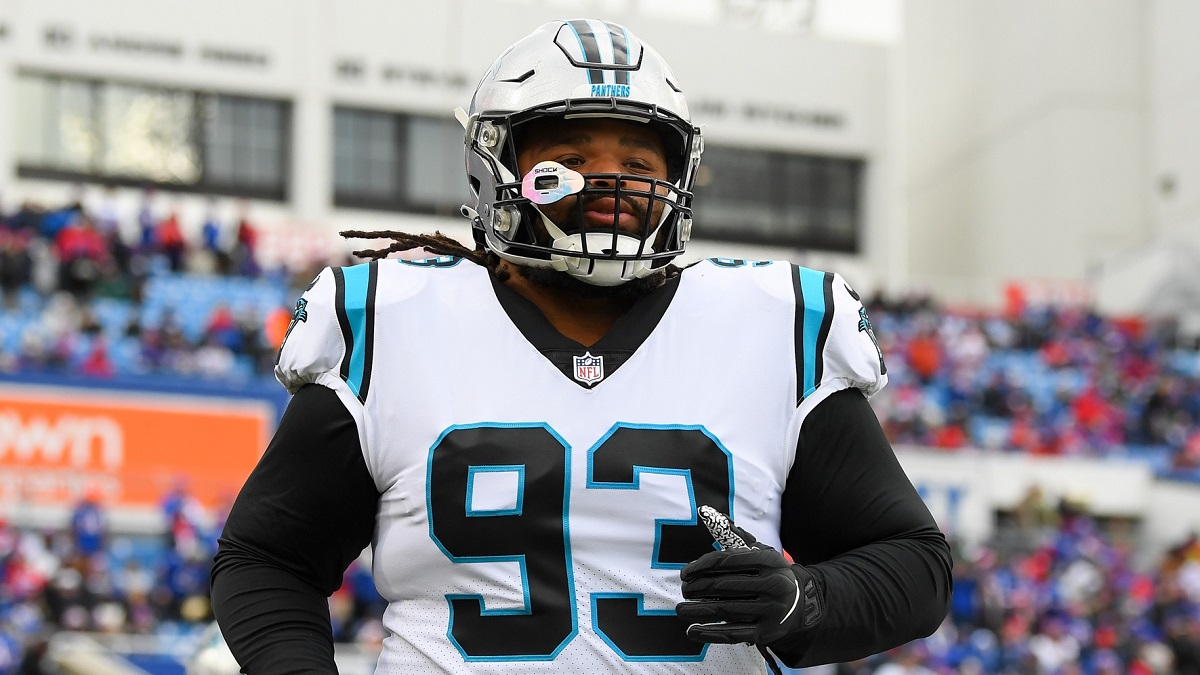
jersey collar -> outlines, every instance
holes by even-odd
[[[638,301],[618,318],[608,333],[592,346],[587,347],[559,333],[539,309],[530,301],[492,276],[492,285],[498,302],[525,339],[569,379],[586,388],[593,388],[608,377],[627,361],[645,341],[656,327],[669,306],[678,288],[681,275],[676,275]],[[580,362],[587,364],[589,359],[599,358],[601,371],[582,372]]]

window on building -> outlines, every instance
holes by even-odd
[[[286,104],[278,101],[232,96],[216,96],[205,99],[205,133],[202,147],[205,164],[206,179],[209,184],[230,187],[242,185],[261,190],[268,190],[275,186],[286,186],[288,164],[287,159],[289,110]]]
[[[17,83],[18,172],[22,176],[136,185],[151,184],[179,189],[283,200],[287,193],[290,105],[285,101],[22,72]]]
[[[713,239],[851,252],[859,251],[861,223],[860,201],[863,160],[808,155],[710,145],[705,150],[695,189],[695,223],[693,235],[698,238]]]
[[[343,107],[334,109],[333,163],[334,201],[339,206],[370,208],[456,216],[468,197],[463,159],[463,130],[455,119]]]

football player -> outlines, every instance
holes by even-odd
[[[463,122],[474,248],[443,236],[390,233],[396,244],[362,254],[373,262],[323,271],[303,295],[275,372],[294,396],[268,448],[237,498],[221,539],[212,576],[213,607],[231,649],[249,674],[336,673],[326,597],[338,588],[347,565],[371,544],[375,585],[389,602],[377,673],[746,673],[856,659],[932,633],[947,613],[952,562],[946,541],[897,461],[866,399],[886,384],[886,370],[858,296],[839,275],[776,262],[711,259],[682,269],[672,264],[692,234],[692,189],[703,146],[676,78],[660,56],[625,27],[602,20],[549,22],[505,51],[480,81]],[[415,261],[387,258],[390,252],[422,247],[436,256]]]

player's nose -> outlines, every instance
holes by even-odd
[[[622,168],[620,162],[614,158],[609,156],[602,156],[591,159],[588,163],[587,172],[591,174],[616,174],[621,173]],[[611,187],[614,181],[611,177],[605,176],[597,176],[590,179],[593,185]]]

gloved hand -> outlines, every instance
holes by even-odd
[[[791,564],[776,550],[759,542],[749,533],[733,524],[725,514],[707,506],[701,506],[697,513],[723,549],[707,553],[681,569],[682,590],[685,601],[676,606],[677,614],[689,624],[686,635],[693,640],[714,643],[747,643],[765,645],[796,631],[813,627],[820,619],[823,611],[819,593],[812,575],[801,566]]]

